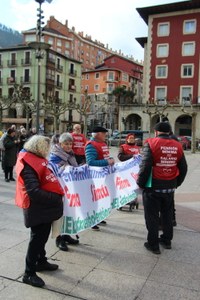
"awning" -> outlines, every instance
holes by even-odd
[[[19,124],[23,124],[27,122],[26,118],[2,118],[2,123],[6,123]],[[29,120],[29,124],[31,120],[31,119],[30,117]]]

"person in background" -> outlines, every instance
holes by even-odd
[[[86,163],[85,162],[85,147],[86,141],[87,141],[85,136],[81,132],[81,125],[79,124],[75,124],[73,127],[73,132],[71,134],[73,138],[73,148],[72,148],[74,152],[78,165]]]
[[[52,172],[47,166],[48,162],[46,158],[50,147],[50,139],[44,136],[34,135],[25,143],[23,148],[18,155],[16,167],[17,180],[16,181],[16,189],[15,202],[17,206],[23,208],[24,220],[25,226],[30,229],[30,239],[27,251],[25,263],[25,272],[22,279],[24,283],[37,287],[43,287],[46,283],[35,272],[50,271],[58,270],[58,264],[52,264],[47,261],[45,247],[51,230],[52,222],[60,218],[63,213],[63,198],[64,192],[57,179]]]
[[[60,168],[64,168],[64,167],[69,165],[74,167],[78,166],[75,156],[72,150],[73,139],[70,133],[64,133],[59,136],[58,134],[57,134],[52,137],[51,144],[51,148],[49,158],[49,162],[56,165]],[[73,245],[77,245],[80,241],[78,239],[74,239],[69,235],[64,234],[62,235],[57,236],[56,241],[56,245],[60,250],[64,251],[68,251],[68,247],[66,243]]]
[[[28,134],[28,138],[33,136],[34,135],[38,134],[37,133],[37,131],[35,127],[31,128]]]
[[[18,149],[19,149],[20,152],[23,147],[25,142],[27,141],[28,137],[26,129],[23,127],[20,129],[19,145]]]
[[[17,158],[17,154],[19,142],[20,141],[15,138],[16,131],[12,128],[7,129],[7,133],[3,141],[4,151],[3,161],[2,163],[5,175],[5,180],[6,182],[15,181],[14,177],[13,176],[13,167],[15,166]]]
[[[147,242],[144,243],[145,248],[155,254],[160,254],[159,242],[165,249],[171,249],[171,242],[173,238],[173,227],[172,223],[173,209],[173,197],[175,189],[182,184],[187,173],[187,165],[181,144],[170,137],[171,125],[167,122],[161,122],[156,124],[155,129],[155,138],[148,138],[144,144],[142,161],[140,167],[137,183],[139,187],[143,189],[143,201],[146,225],[148,233],[147,236]],[[159,237],[159,212],[162,216],[162,226],[163,234]],[[151,186],[147,187],[146,186],[150,176],[152,177]]]
[[[121,145],[120,144],[118,155],[118,159],[121,161],[125,161],[139,154],[140,154],[140,147],[135,144],[135,135],[133,134],[128,134],[126,138],[126,143]]]
[[[106,128],[102,127],[97,127],[93,129],[91,138],[86,144],[85,151],[86,159],[86,163],[91,166],[103,167],[105,166],[112,165],[115,163],[114,159],[110,156],[109,149],[105,141],[106,139],[106,135],[108,131]],[[106,225],[106,221],[104,219],[103,221],[99,223],[99,224],[92,227],[92,229],[97,231],[100,230],[98,225]]]

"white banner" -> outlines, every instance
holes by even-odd
[[[117,209],[138,197],[136,191],[138,187],[136,183],[136,180],[139,169],[139,164],[141,160],[140,155],[135,158],[124,162],[117,163],[112,166],[104,167],[93,167],[86,165],[75,167],[68,166],[64,169],[59,169],[57,166],[50,163],[51,168],[59,180],[65,192],[64,201],[64,219],[62,233],[75,234],[79,232],[92,227],[108,217],[113,209]]]

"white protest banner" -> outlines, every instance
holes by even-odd
[[[113,209],[116,209],[137,198],[137,194],[136,191],[138,187],[136,183],[136,180],[139,169],[139,164],[141,160],[140,155],[135,158],[124,162],[117,163],[112,166],[102,167],[93,167],[86,165],[75,167],[68,166],[64,169],[60,169],[56,166],[50,163],[50,166],[55,174],[58,178],[65,192],[64,201],[64,221],[62,233],[75,234],[79,232],[92,227],[108,217]]]

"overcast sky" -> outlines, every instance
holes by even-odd
[[[134,38],[138,37],[147,36],[147,26],[143,20],[140,17],[136,10],[137,7],[143,7],[183,1],[184,0],[125,0],[121,1],[117,0],[103,0],[99,1],[91,0],[52,0],[51,4],[45,2],[42,6],[43,12],[44,10],[45,22],[51,15],[64,24],[66,19],[70,28],[74,25],[76,32],[83,31],[84,34],[91,35],[93,40],[97,39],[114,50],[122,50],[123,53],[127,55],[131,55],[136,59],[143,60],[143,49]],[[1,4],[0,15],[0,22],[10,28],[20,31],[27,30],[36,26],[38,3],[33,0],[0,0]]]

